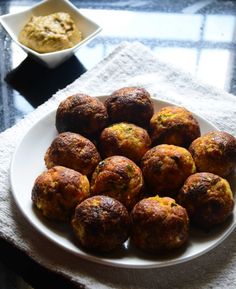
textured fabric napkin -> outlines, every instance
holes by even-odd
[[[151,289],[162,288],[204,288],[227,289],[236,287],[236,260],[235,231],[220,245],[210,252],[191,261],[169,267],[144,270],[138,269],[124,269],[105,266],[84,260],[64,250],[47,239],[35,230],[25,219],[17,207],[11,195],[9,179],[9,168],[12,155],[18,142],[31,125],[46,113],[57,106],[60,101],[71,94],[79,91],[94,95],[109,93],[127,84],[144,86],[155,96],[161,99],[171,101],[184,106],[209,120],[220,128],[236,136],[236,97],[225,92],[200,83],[189,76],[165,64],[158,61],[149,49],[138,43],[124,43],[119,46],[107,58],[63,90],[59,91],[48,101],[42,105],[15,126],[7,130],[0,135],[0,237],[8,241],[27,254],[37,262],[49,270],[62,274],[82,288],[137,288],[147,288]]]

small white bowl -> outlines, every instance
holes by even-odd
[[[57,66],[73,55],[76,50],[83,45],[92,39],[101,31],[101,27],[86,17],[82,15],[76,7],[67,0],[47,0],[39,3],[24,11],[16,13],[12,13],[0,16],[0,22],[5,29],[14,41],[27,53],[38,61],[44,64],[50,68],[53,68]],[[18,36],[20,32],[24,26],[29,20],[33,16],[42,16],[50,14],[57,12],[66,12],[70,14],[78,28],[82,33],[82,41],[78,43],[78,44],[71,48],[59,51],[47,53],[39,53],[21,44],[18,40]]]

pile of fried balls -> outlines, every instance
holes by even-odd
[[[236,163],[236,138],[227,132],[214,131],[201,135],[199,123],[192,113],[185,108],[172,105],[155,110],[150,94],[146,89],[139,87],[123,87],[110,94],[104,102],[94,97],[80,93],[69,96],[58,105],[55,122],[58,134],[46,150],[44,160],[47,169],[38,176],[32,188],[32,200],[34,205],[46,218],[59,222],[67,222],[75,239],[81,248],[96,252],[110,252],[122,246],[128,237],[131,245],[141,250],[157,254],[188,245],[190,225],[208,231],[226,221],[233,212],[234,202],[232,190],[226,178],[235,171]]]

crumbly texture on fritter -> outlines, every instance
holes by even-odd
[[[187,242],[189,234],[189,219],[186,210],[181,206],[176,203],[174,199],[167,197],[161,198],[158,196],[146,198],[136,204],[131,213],[131,241],[136,247],[149,252],[161,252],[178,248]]]
[[[152,144],[156,145],[164,143],[165,144],[170,144],[178,146],[189,147],[192,141],[200,136],[200,127],[197,121],[194,117],[192,113],[183,107],[173,106],[168,106],[163,108],[159,111],[154,114],[150,121],[150,125]]]
[[[105,196],[95,196],[89,198],[85,200],[76,207],[75,213],[72,220],[72,225],[75,235],[83,247],[99,252],[106,252],[111,251],[122,245],[127,239],[129,235],[130,225],[130,218],[127,209],[118,201],[112,198]]]
[[[85,136],[90,137],[99,134],[103,128],[107,126],[108,120],[108,116],[107,111],[103,103],[98,99],[94,97],[87,95],[78,93],[71,96],[61,102],[58,107],[56,115],[56,127],[58,132],[62,132],[69,131],[79,133]]]
[[[150,148],[151,142],[150,138],[146,130],[136,125],[129,123],[124,122],[120,123],[116,123],[108,127],[103,130],[100,136],[99,148],[101,153],[104,158],[109,157],[115,155],[119,155],[124,156],[132,160],[137,163],[139,162],[142,157],[147,151]]]
[[[144,155],[141,161],[141,169],[143,173],[144,178],[149,189],[154,195],[158,194],[164,196],[174,196],[182,186],[187,177],[195,172],[196,168],[192,157],[190,153],[185,148],[172,145],[162,144],[164,145],[159,145],[152,148]]]
[[[109,115],[109,120],[113,123],[126,121],[124,122],[130,122],[142,127],[148,127],[151,118],[154,112],[154,107],[150,95],[144,88],[134,87],[125,87],[115,91],[109,96],[105,102],[106,107]]]
[[[140,198],[143,193],[144,183],[141,170],[134,162],[125,157],[121,156],[112,156],[101,161],[96,168],[92,176],[91,181],[91,195],[106,195],[114,198],[118,200],[125,205],[128,209],[132,209],[134,205]]]
[[[39,175],[35,181],[32,191],[32,200],[37,209],[39,209],[44,216],[50,219],[62,221],[67,221],[71,216],[77,204],[89,197],[90,190],[90,186],[87,177],[74,170],[60,166],[56,166]]]
[[[45,155],[45,163],[48,168],[58,165],[64,166],[78,171],[84,175],[91,175],[98,164],[101,160],[100,154],[98,152],[94,144],[88,139],[78,134],[69,132],[65,132],[58,135],[53,141],[47,151]]]
[[[228,181],[215,174],[204,172],[194,174],[187,179],[179,194],[177,198],[178,202],[184,207],[185,207],[189,215],[190,220],[196,225],[203,228],[211,228],[214,226],[223,222],[231,215],[234,205],[233,195]]]
[[[228,133],[221,131],[212,131],[200,137],[193,141],[189,148],[189,150],[192,155],[196,165],[198,172],[210,172],[218,175],[222,177],[226,177],[233,171],[236,166],[236,138]]]

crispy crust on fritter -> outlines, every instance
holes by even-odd
[[[89,196],[90,185],[87,177],[74,170],[60,166],[56,166],[39,175],[35,181],[32,191],[32,200],[34,204],[42,213],[46,217],[50,219],[63,221],[68,220],[73,212],[76,205],[82,201]]]
[[[108,116],[107,111],[103,103],[98,99],[94,97],[87,95],[78,93],[71,96],[61,102],[58,107],[56,115],[56,127],[58,132],[62,132],[69,131],[79,133],[85,136],[93,136],[98,134],[107,125],[108,121]]]
[[[180,147],[172,145],[162,144],[164,145],[159,145],[152,148],[144,155],[141,161],[141,168],[145,180],[147,185],[150,190],[154,195],[158,194],[168,196],[174,196],[182,186],[187,177],[195,172],[195,165],[191,155],[185,148]]]
[[[65,132],[58,135],[53,141],[47,151],[44,158],[47,169],[57,165],[61,165],[75,170],[85,175],[91,175],[97,165],[101,160],[100,154],[98,152],[94,144],[88,139],[78,134],[69,132]]]
[[[129,215],[126,208],[118,201],[112,198],[105,196],[95,196],[89,198],[85,200],[77,206],[75,212],[74,216],[72,220],[72,225],[74,232],[80,243],[84,248],[95,250],[99,252],[107,252],[113,250],[125,242],[129,235],[130,224],[130,220]]]
[[[144,187],[144,183],[141,170],[134,162],[125,157],[121,156],[112,156],[101,161],[96,168],[92,176],[91,181],[91,195],[106,195],[114,198],[118,200],[122,203],[130,210],[138,200],[143,192]]]
[[[193,141],[189,148],[189,150],[193,157],[198,171],[206,172],[210,172],[218,175],[224,177],[228,176],[232,172],[236,166],[236,138],[228,133],[221,131],[214,131],[206,134],[200,137]]]
[[[192,113],[183,107],[173,106],[168,106],[163,108],[159,111],[154,114],[150,121],[150,127],[151,133],[152,145],[156,145],[164,143],[167,144],[172,144],[178,146],[189,147],[192,141],[200,136],[200,129],[199,125],[197,121],[194,117]]]
[[[99,148],[101,153],[104,158],[109,157],[115,155],[119,155],[124,156],[132,160],[137,163],[139,162],[142,157],[147,151],[150,148],[151,142],[150,138],[146,130],[133,124],[129,123],[121,122],[123,123],[117,123],[106,128],[102,132],[100,136]]]
[[[210,228],[225,221],[231,214],[233,209],[234,205],[233,195],[228,181],[212,173],[203,172],[191,175],[185,182],[179,194],[177,199],[180,204],[185,207],[189,215],[190,220],[195,224],[200,227],[205,228]]]
[[[134,123],[142,127],[147,127],[152,116],[154,112],[153,104],[151,100],[150,95],[144,88],[132,87],[124,87],[113,92],[110,97],[109,96],[105,102],[110,121],[113,123],[120,122],[124,121]]]
[[[131,213],[131,242],[140,249],[150,252],[162,252],[166,250],[171,250],[180,247],[187,242],[189,234],[189,219],[186,210],[175,202],[175,200],[168,197],[161,198],[159,196],[148,198],[142,200],[136,204]]]

